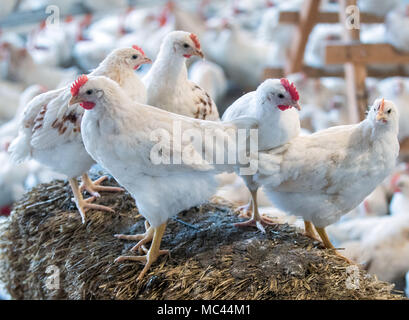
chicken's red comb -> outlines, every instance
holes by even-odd
[[[201,46],[197,36],[195,34],[191,33],[190,36],[190,37],[194,43],[196,48],[199,49],[200,49]]]
[[[144,51],[143,50],[143,49],[136,45],[133,45],[132,48],[138,51],[143,55],[145,55]]]
[[[289,82],[289,80],[285,78],[281,78],[283,79],[280,79],[281,84],[282,84],[286,91],[290,93],[291,97],[294,101],[298,101],[299,99],[299,95],[297,90],[294,84]]]
[[[82,75],[72,84],[71,89],[71,93],[73,97],[77,96],[81,87],[88,81],[88,77],[86,75]]]
[[[383,97],[382,100],[380,104],[379,111],[384,112],[385,104],[385,100]]]

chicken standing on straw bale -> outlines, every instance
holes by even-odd
[[[301,216],[310,226],[309,232],[313,235],[312,222],[326,248],[334,248],[326,234],[325,227],[337,221],[340,217],[353,209],[387,177],[395,167],[399,151],[399,144],[397,139],[399,115],[393,102],[378,98],[370,109],[366,119],[358,124],[333,127],[308,136],[298,136],[285,145],[268,151],[259,153],[259,172],[256,176],[256,181],[263,186],[267,196],[279,208],[291,214]]]
[[[295,109],[301,110],[298,102],[299,96],[295,86],[286,79],[269,79],[263,82],[255,91],[248,93],[237,100],[226,110],[223,116],[223,121],[230,121],[242,116],[255,117],[258,121],[258,151],[267,150],[284,144],[300,134],[300,122],[298,113]],[[257,190],[260,188],[251,175],[247,175],[242,177],[249,190],[251,195],[251,202],[243,208],[247,211],[252,206],[252,218],[247,222],[236,224],[238,226],[244,226],[255,225],[263,232],[265,232],[262,224],[270,223],[259,215],[257,201]]]
[[[85,223],[85,212],[90,209],[113,211],[108,207],[90,203],[100,196],[99,191],[108,191],[113,192],[122,190],[121,188],[105,187],[99,185],[106,177],[101,178],[93,182],[86,173],[95,162],[88,154],[84,147],[81,135],[81,123],[84,110],[80,105],[69,107],[68,103],[72,95],[76,94],[84,79],[82,76],[71,88],[67,87],[38,95],[27,106],[18,136],[12,143],[9,149],[15,161],[20,162],[28,158],[32,158],[60,173],[67,175],[74,195],[75,202],[80,213],[83,223]],[[108,76],[119,84],[134,101],[146,102],[146,94],[144,85],[134,71],[142,64],[151,62],[139,47],[135,46],[131,48],[116,49],[90,75],[94,76],[103,75]],[[81,192],[84,188],[93,196],[84,200]],[[81,174],[83,185],[79,187],[76,178]]]
[[[204,202],[216,192],[218,184],[214,175],[226,171],[233,171],[233,166],[226,163],[225,142],[230,147],[226,150],[242,145],[235,142],[238,127],[249,129],[255,126],[256,120],[249,118],[242,118],[229,123],[224,123],[194,119],[172,113],[150,106],[132,102],[115,82],[105,77],[94,77],[82,82],[77,94],[71,98],[70,104],[80,103],[86,110],[80,127],[85,147],[90,155],[113,175],[115,179],[131,193],[141,214],[147,219],[146,232],[140,235],[129,236],[125,239],[140,240],[132,250],[144,249],[144,244],[153,241],[145,256],[120,256],[116,261],[130,260],[144,262],[145,266],[139,276],[140,280],[161,254],[168,252],[159,248],[169,218],[186,209]],[[205,142],[210,137],[215,137],[221,148],[214,153],[213,143]],[[217,166],[212,160],[214,155],[224,157]],[[245,129],[247,141],[249,131]]]

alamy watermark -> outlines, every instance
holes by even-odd
[[[351,265],[346,268],[346,273],[347,271],[348,276],[346,280],[346,288],[352,290],[356,290],[360,289],[360,274],[359,267],[355,265]]]
[[[351,5],[347,7],[346,7],[345,11],[346,15],[345,27],[349,30],[356,29],[360,29],[360,11],[357,5]]]
[[[49,265],[46,269],[45,273],[50,275],[46,277],[45,282],[45,287],[49,290],[59,290],[60,288],[60,268],[55,265]]]
[[[160,128],[152,131],[150,135],[150,140],[155,143],[150,152],[150,161],[155,165],[165,164],[166,165],[178,165],[182,164],[200,166],[204,168],[212,166],[230,165],[239,167],[240,175],[252,175],[256,173],[258,168],[258,129],[252,129],[221,128],[213,127],[204,129],[200,128],[190,128],[183,130],[181,121],[173,121],[171,130]]]
[[[60,8],[56,5],[50,5],[46,7],[45,12],[47,14],[48,14],[47,18],[45,19],[45,23],[47,27],[53,26],[55,27],[60,25]]]

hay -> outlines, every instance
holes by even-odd
[[[132,262],[118,264],[112,263],[117,256],[127,253],[134,243],[118,240],[112,236],[117,233],[129,233],[142,232],[144,221],[139,215],[130,194],[106,194],[98,202],[115,208],[115,213],[89,211],[86,225],[82,225],[74,204],[70,199],[72,194],[66,182],[58,181],[41,185],[29,192],[15,207],[11,216],[0,223],[0,280],[4,282],[9,293],[15,299],[258,299],[403,299],[401,295],[392,292],[392,285],[378,281],[359,269],[359,289],[348,289],[347,285],[351,272],[347,269],[349,265],[329,251],[321,248],[320,244],[300,234],[291,226],[284,224],[268,228],[265,235],[256,230],[236,228],[231,224],[239,220],[228,206],[210,203],[179,214],[176,220],[170,221],[162,243],[162,248],[171,250],[171,257],[161,257],[144,279],[140,283],[136,279],[143,266]],[[47,266],[56,265],[60,271],[60,290],[50,290],[46,288]]]

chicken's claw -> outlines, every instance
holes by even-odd
[[[234,213],[239,214],[239,217],[242,218],[251,218],[252,214],[252,203],[251,201],[245,205],[237,207],[234,211]]]
[[[79,199],[78,202],[75,198],[71,199],[75,202],[81,216],[82,222],[84,225],[85,221],[85,213],[90,209],[106,211],[114,213],[115,211],[111,208],[106,206],[95,204],[90,203],[92,202],[97,198],[94,196],[86,199]]]
[[[123,192],[124,190],[123,188],[117,187],[113,187],[101,186],[100,184],[107,179],[107,176],[103,176],[96,180],[97,181],[93,181],[89,178],[88,174],[84,174],[82,177],[82,183],[80,186],[80,192],[82,192],[85,190],[93,196],[97,197],[101,197],[100,196],[99,192]]]
[[[138,277],[138,280],[141,280],[147,272],[153,263],[157,260],[159,256],[165,254],[169,254],[169,250],[160,250],[160,243],[166,228],[166,222],[158,227],[152,228],[153,232],[153,237],[151,247],[147,251],[146,255],[140,256],[121,256],[115,259],[115,263],[122,262],[128,260],[135,261],[139,261],[145,263],[145,265],[143,269]],[[142,244],[140,247],[144,252],[147,249]],[[146,233],[150,233],[150,228],[149,228]]]
[[[237,227],[257,227],[260,231],[264,233],[266,232],[264,226],[271,225],[277,225],[273,221],[269,219],[264,217],[261,217],[258,219],[253,218],[244,222],[237,223],[233,224]]]
[[[129,240],[133,241],[135,240],[139,240],[139,242],[129,251],[133,252],[137,251],[141,246],[152,241],[154,233],[154,232],[153,228],[147,226],[146,231],[146,232],[142,234],[130,235],[118,234],[114,235],[116,238],[124,240]],[[146,227],[146,223],[145,226]]]

